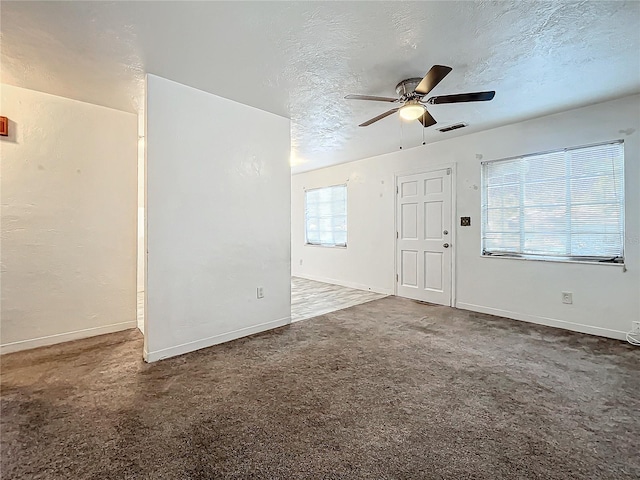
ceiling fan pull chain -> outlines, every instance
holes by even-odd
[[[400,126],[400,147],[399,147],[401,151],[403,148],[403,122],[401,121],[399,122]]]
[[[425,145],[425,135],[424,131],[425,131],[424,125],[423,124],[422,133],[422,145]]]

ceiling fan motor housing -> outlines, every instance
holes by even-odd
[[[415,89],[422,80],[422,78],[412,78],[403,80],[397,84],[395,88],[396,92],[401,98],[401,100],[408,100],[419,99],[424,96],[414,91]]]

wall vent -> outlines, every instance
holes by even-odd
[[[458,124],[453,124],[439,129],[437,130],[443,133],[462,128],[466,127],[469,125],[466,123],[456,123]]]

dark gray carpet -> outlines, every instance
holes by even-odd
[[[362,479],[640,479],[638,448],[640,437],[640,350],[621,342],[390,297],[276,330],[150,365],[141,361],[142,339],[135,330],[2,357],[2,438],[1,455],[2,479]]]

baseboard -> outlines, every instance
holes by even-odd
[[[168,358],[192,352],[201,349],[247,336],[280,327],[291,323],[291,317],[287,317],[280,319],[260,324],[225,333],[164,349],[153,352],[143,351],[144,360],[149,363]]]
[[[622,340],[626,340],[626,332],[587,325],[546,317],[532,315],[489,307],[461,302],[457,302],[456,308],[505,317],[513,319],[552,327],[588,334],[615,339]]]
[[[388,295],[393,295],[393,290],[375,287],[371,287],[367,285],[362,284],[323,277],[314,275],[302,274],[292,274],[292,276],[315,281],[332,284],[365,291],[370,291],[376,293]]]
[[[0,354],[10,353],[39,347],[52,345],[64,342],[81,339],[111,333],[137,327],[136,320],[131,321],[124,322],[68,332],[42,337],[14,342],[0,345]]]

